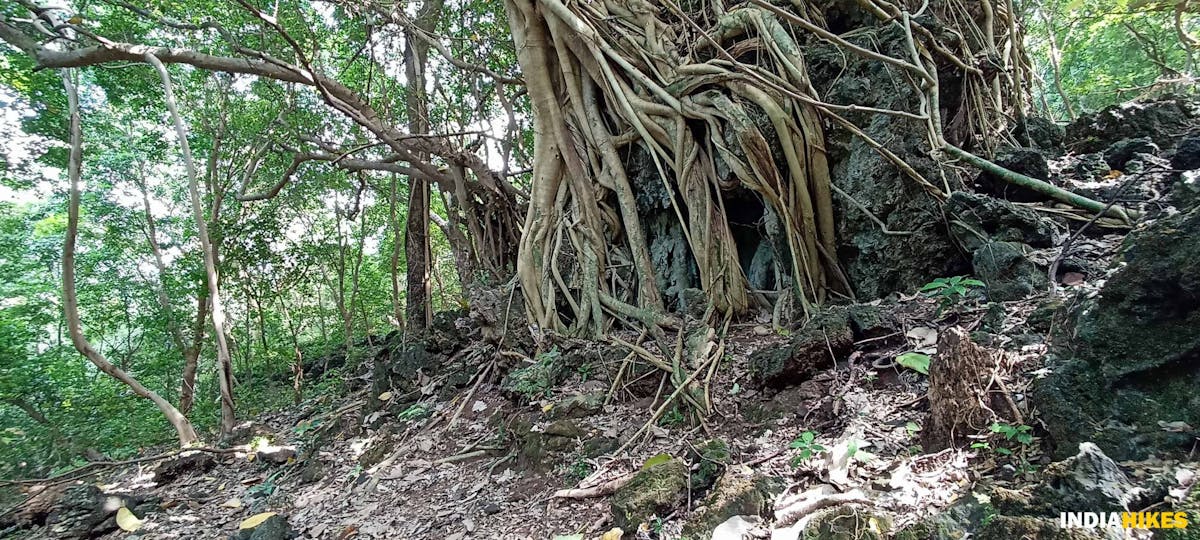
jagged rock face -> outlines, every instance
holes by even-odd
[[[1066,128],[1068,148],[1076,152],[1088,153],[1100,151],[1125,138],[1148,137],[1160,147],[1169,147],[1180,133],[1186,132],[1190,124],[1200,117],[1200,104],[1183,98],[1168,98],[1159,101],[1134,102],[1109,107],[1097,112],[1081,116]]]
[[[989,241],[1010,242],[1022,242],[1036,248],[1048,248],[1059,244],[1065,236],[1063,228],[1053,221],[1045,218],[1032,209],[981,194],[966,192],[953,192],[947,202],[946,212],[951,218],[950,229],[955,239],[965,251],[972,253]]]
[[[1051,119],[1038,116],[1026,117],[1024,125],[1017,124],[1012,131],[1013,138],[1021,144],[1029,144],[1038,149],[1056,154],[1060,153],[1063,148],[1065,134],[1065,130]]]
[[[1104,159],[1108,166],[1115,170],[1123,170],[1130,161],[1138,154],[1145,154],[1156,155],[1160,152],[1160,148],[1153,141],[1150,137],[1138,137],[1121,140],[1109,146],[1104,152]]]
[[[1176,169],[1187,170],[1193,170],[1200,169],[1200,134],[1193,134],[1180,140],[1171,158],[1171,166]]]
[[[1016,147],[1003,149],[997,152],[993,160],[999,166],[1020,174],[1041,180],[1051,181],[1051,170],[1045,153],[1038,149],[1025,147]],[[1015,185],[1003,179],[986,172],[981,172],[976,181],[977,187],[982,191],[1010,201],[1025,202],[1034,202],[1046,200],[1046,196],[1029,189]]]
[[[837,255],[859,301],[867,301],[898,291],[913,290],[937,277],[962,274],[969,266],[963,253],[954,248],[943,221],[938,203],[914,180],[900,171],[895,165],[858,137],[833,125],[825,132],[832,182],[885,223],[890,231],[910,231],[910,235],[887,235],[865,212],[844,197],[835,195],[834,202],[839,247]],[[846,55],[835,47],[815,40],[804,48],[814,86],[829,102],[858,104],[900,110],[914,110],[918,98],[907,85],[895,83],[892,71],[876,62]],[[903,118],[858,112],[844,115],[875,140],[880,141],[928,180],[939,182],[938,164],[930,159],[922,125]],[[906,53],[896,47],[902,42],[889,26],[878,29],[878,40],[867,37],[849,38],[868,48],[883,47],[882,53],[902,56]],[[845,14],[829,15],[853,25],[866,14],[848,2],[830,2]],[[948,92],[957,92],[957,81],[945,80],[942,87]]]
[[[1054,374],[1038,382],[1035,393],[1037,405],[1059,451],[1073,449],[1079,442],[1092,440],[1116,459],[1128,459],[1158,453],[1189,449],[1196,434],[1190,432],[1200,425],[1200,395],[1194,390],[1200,379],[1200,207],[1159,221],[1129,236],[1118,262],[1119,268],[1094,299],[1088,300],[1075,312],[1073,329],[1055,344],[1059,362],[1051,364]],[[1174,422],[1186,422],[1185,429]]]
[[[1048,279],[1046,273],[1036,266],[1028,257],[1029,246],[1016,242],[987,242],[978,248],[974,253],[972,261],[975,275],[987,285],[988,298],[993,301],[1010,301],[1023,299],[1046,286]]]

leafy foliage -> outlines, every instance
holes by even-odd
[[[791,442],[789,447],[799,451],[797,455],[792,458],[790,462],[793,467],[797,467],[817,454],[826,451],[824,447],[815,441],[816,434],[810,431],[805,431],[796,439]]]

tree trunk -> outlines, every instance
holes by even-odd
[[[80,191],[79,187],[82,163],[82,132],[77,90],[68,72],[64,70],[63,77],[70,113],[70,131],[71,145],[68,166],[68,175],[70,183],[70,192],[68,212],[68,222],[63,251],[63,301],[66,322],[73,346],[101,371],[130,387],[134,394],[149,400],[157,406],[177,432],[180,444],[189,445],[198,442],[199,438],[191,424],[183,414],[166,400],[111,363],[90,344],[83,333],[79,312],[75,281],[75,253],[80,211]]]
[[[199,292],[196,303],[196,315],[193,321],[192,344],[184,353],[184,363],[180,396],[180,409],[186,414],[190,413],[194,403],[195,386],[199,357],[201,353],[205,332],[205,323],[208,311],[208,298],[207,287]]]
[[[187,130],[179,113],[173,92],[170,76],[162,62],[152,54],[146,54],[144,59],[158,71],[163,83],[165,100],[173,121],[189,181],[189,194],[198,231],[198,237],[204,256],[205,271],[211,305],[211,315],[217,346],[219,387],[221,396],[221,418],[220,431],[222,435],[230,433],[236,424],[234,397],[232,393],[233,387],[232,361],[225,331],[225,314],[221,298],[216,256],[208,232],[208,228],[201,202],[196,169],[187,138]]]
[[[430,187],[428,181],[420,175],[409,176],[410,187],[405,239],[405,246],[407,270],[406,289],[406,332],[417,333],[423,331],[432,321],[430,270]],[[414,30],[410,29],[407,36],[404,59],[406,78],[406,108],[410,134],[424,134],[429,132],[428,103],[425,74],[427,54],[430,47],[428,42],[413,35]],[[414,23],[416,31],[433,32],[438,23],[445,0],[424,0]],[[416,156],[423,161],[429,157],[423,153]]]
[[[399,270],[400,256],[404,248],[402,244],[404,235],[398,217],[399,195],[398,187],[399,179],[397,173],[391,173],[389,200],[389,220],[388,225],[392,232],[392,244],[389,265],[389,272],[394,324],[401,328],[405,326],[405,312],[401,294]]]

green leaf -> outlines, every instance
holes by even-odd
[[[911,352],[899,355],[896,359],[896,363],[902,366],[915,371],[924,375],[928,375],[929,365],[931,360],[929,356],[921,353]]]
[[[651,468],[660,464],[666,463],[672,459],[670,454],[664,453],[660,453],[646,460],[642,467],[642,470],[646,470]]]

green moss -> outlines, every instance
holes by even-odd
[[[712,487],[724,469],[731,456],[728,445],[720,439],[712,439],[696,447],[689,454],[689,458],[694,467],[691,477],[691,486],[693,493],[702,493]]]
[[[873,514],[852,506],[842,506],[816,515],[801,534],[801,540],[882,540],[888,537],[891,527],[891,521],[888,517]]]
[[[613,495],[611,502],[611,508],[616,526],[626,530],[633,530],[641,523],[648,521],[654,516],[664,516],[684,501],[686,494],[688,475],[688,468],[681,459],[672,459],[641,471]]]
[[[716,482],[711,493],[705,500],[701,509],[684,525],[683,535],[696,538],[708,538],[717,526],[734,516],[758,515],[766,518],[770,517],[773,494],[778,491],[780,486],[769,478],[760,475],[746,476],[727,473]]]

